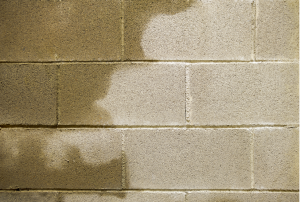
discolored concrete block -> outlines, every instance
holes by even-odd
[[[0,1],[0,42],[1,46],[0,53],[0,61],[86,61],[91,60],[95,61],[104,60],[119,60],[121,57],[121,0],[77,0],[73,1],[69,0],[59,1],[54,0],[48,1],[30,1],[32,0],[18,1],[15,0],[11,1]]]
[[[0,66],[0,115],[0,124],[7,125],[53,125],[57,123],[56,118],[57,82],[57,65],[29,64],[8,64],[2,63]]]
[[[191,125],[234,125],[267,124],[298,124],[299,120],[299,70],[298,63],[252,63],[248,64],[242,63],[226,64],[194,64],[189,66],[190,82],[189,86],[190,92],[190,106],[189,113]]]
[[[172,125],[185,124],[185,69],[184,64],[144,63],[136,63],[134,64],[126,63],[116,64],[85,64],[61,65],[59,71],[59,124],[64,125],[162,125]]]
[[[183,129],[130,129],[124,130],[125,138],[125,152],[127,156],[127,171],[128,183],[127,188],[132,189],[249,189],[251,185],[250,146],[250,132],[244,129],[191,129],[187,130]]]
[[[186,202],[252,202],[251,196],[251,192],[247,192],[221,191],[191,191],[193,192],[188,192],[186,198]]]
[[[183,192],[171,192],[161,191],[157,192],[145,191],[109,191],[107,192],[87,192],[75,193],[62,193],[61,200],[61,202],[83,202],[81,201],[92,202],[96,201],[103,202],[108,202],[112,201],[117,202],[133,202],[131,201],[138,202],[184,202],[185,200],[185,193]]]
[[[19,192],[21,191],[15,192],[17,191],[11,192],[6,192],[0,191],[0,201],[3,202],[57,202],[58,200],[59,193],[57,192],[53,192],[37,191],[33,191]]]
[[[257,27],[256,50],[256,58],[259,60],[299,60],[299,0],[283,0],[271,1],[259,0],[257,6]]]
[[[0,170],[0,189],[7,189],[83,189],[120,189],[122,181],[121,136],[115,129],[64,129],[60,130],[50,129],[2,129],[0,133],[0,153],[1,157]]]
[[[274,129],[268,128],[266,129],[262,128],[260,129],[253,129],[254,139],[254,174],[255,188],[260,189],[271,189],[294,190],[299,190],[299,129],[293,128],[278,128]]]
[[[173,1],[167,0],[156,0],[152,1],[142,0],[125,0],[124,4],[125,8],[124,40],[125,48],[125,59],[138,60],[148,59],[149,60],[251,60],[252,38],[252,1],[248,1],[218,0],[214,1],[184,0]]]

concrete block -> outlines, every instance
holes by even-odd
[[[252,24],[252,1],[215,0],[215,1],[206,0],[202,1],[196,0],[181,0],[177,1],[161,0],[150,1],[146,0],[125,0],[125,23],[124,36],[125,52],[125,59],[140,60],[146,59],[151,60],[251,60],[252,38]]]
[[[259,202],[299,202],[299,192],[267,192],[269,193],[260,192],[258,193],[256,192],[251,194],[252,201]]]
[[[191,129],[187,130],[183,129],[129,129],[124,131],[125,137],[125,151],[127,158],[127,184],[128,188],[139,189],[249,189],[251,185],[250,146],[250,132],[244,129]]]
[[[8,64],[2,63],[0,66],[0,112],[0,124],[7,125],[53,125],[57,123],[56,118],[57,83],[57,65],[27,64]]]
[[[60,61],[117,60],[121,58],[121,0],[68,0],[60,1],[56,0],[48,1],[37,1],[25,0],[21,2],[14,0],[12,1],[0,1],[0,42],[1,46],[0,53],[0,61]]]
[[[17,191],[19,192],[14,191],[14,192],[0,191],[0,202],[57,202],[58,200],[58,196],[59,196],[58,192],[37,191]]]
[[[268,129],[264,129],[262,128],[253,130],[254,136],[254,174],[255,188],[260,189],[271,189],[294,190],[299,190],[299,130],[294,128],[286,129],[288,128]]]
[[[256,58],[259,60],[294,60],[298,61],[299,57],[299,0],[281,0],[273,1],[259,0],[257,8],[257,27],[256,50]]]
[[[252,202],[251,197],[251,192],[244,192],[224,191],[191,191],[193,192],[188,192],[186,198],[186,202]]]
[[[188,192],[186,198],[186,202],[219,202],[224,201],[245,202],[298,202],[299,200],[299,193],[293,192],[256,192],[258,191],[250,192],[242,191],[237,192],[231,191],[191,191],[193,192]]]
[[[130,63],[123,63],[119,64],[99,64],[61,65],[59,71],[59,124],[66,125],[133,125],[172,125],[185,124],[185,69],[184,64],[142,63],[128,64]]]
[[[185,193],[183,192],[171,192],[161,191],[157,192],[145,191],[111,191],[107,192],[79,192],[66,193],[62,193],[61,202],[83,202],[81,201],[90,202],[112,202],[110,201],[119,202],[174,202],[184,202],[185,200]]]
[[[225,64],[194,64],[189,67],[190,81],[189,87],[190,91],[189,96],[190,104],[189,114],[190,112],[190,124],[195,125],[239,125],[262,124],[298,124],[299,120],[299,68],[297,63],[232,63]]]
[[[115,129],[65,129],[61,130],[49,129],[2,129],[0,132],[0,149],[1,154],[0,173],[0,189],[7,189],[83,189],[120,189],[122,181],[121,136]]]

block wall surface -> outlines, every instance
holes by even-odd
[[[247,201],[293,202],[299,201],[299,0],[293,0],[119,0],[14,0],[0,2],[0,202],[31,201],[69,202],[142,201],[178,202]]]

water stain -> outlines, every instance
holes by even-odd
[[[160,14],[174,15],[185,10],[191,6],[196,0],[150,0],[152,1],[144,0],[125,0],[125,34],[124,38],[125,42],[125,59],[130,60],[136,60],[145,59],[144,51],[141,45],[142,37],[143,37],[143,33],[151,19]]]
[[[82,151],[77,147],[73,145],[69,145],[66,149],[66,154],[62,157],[64,161],[63,167],[58,169],[56,168],[49,167],[47,163],[49,160],[45,154],[45,147],[49,139],[59,138],[60,133],[58,133],[54,130],[16,130],[5,135],[4,133],[0,136],[2,145],[1,144],[0,186],[1,189],[84,189],[122,189],[122,158],[121,153],[119,158],[114,158],[110,160],[95,164],[87,163],[82,156]],[[16,157],[12,157],[10,152],[7,149],[11,146],[7,144],[7,140],[17,140],[18,142],[19,155]],[[7,164],[8,161],[14,161],[10,164]],[[121,151],[120,148],[115,148]],[[86,152],[90,152],[88,149]],[[118,195],[120,198],[122,195]]]
[[[108,125],[112,125],[112,119],[108,111],[104,108],[98,105],[94,102],[107,96],[111,80],[111,76],[115,69],[116,65],[114,64],[101,65],[93,64],[67,64],[65,65],[60,65],[59,70],[59,90],[58,94],[59,98],[59,112],[58,123],[64,125],[74,124],[97,125],[103,124]]]
[[[116,69],[116,64],[98,65],[81,65],[76,64],[72,65],[61,65],[59,69],[59,118],[58,123],[64,125],[82,124],[87,125],[113,125],[113,119],[107,110],[99,105],[96,105],[95,101],[103,99],[107,95],[111,80],[111,76]],[[176,1],[172,0],[156,0],[154,1],[125,1],[125,54],[127,58],[144,58],[144,53],[141,46],[141,42],[144,28],[146,30],[147,23],[155,16],[162,13],[173,15],[186,9],[193,3],[193,1],[185,0],[180,0]],[[122,68],[119,64],[118,68]]]
[[[0,60],[9,61],[70,61],[74,60],[79,61],[86,61],[91,60],[95,61],[102,60],[117,60],[121,58],[121,0],[76,0],[72,1],[68,0],[47,0],[37,1],[25,0],[23,1],[0,1],[0,30],[5,30],[0,32],[0,43],[2,48],[0,50]]]
[[[83,191],[77,192],[79,191],[69,192],[60,192],[55,198],[57,199],[54,201],[59,202],[71,202],[92,201],[101,201],[101,198],[107,198],[107,200],[111,200],[115,197],[116,198],[122,199],[126,197],[127,193],[122,191],[106,191],[100,190],[102,191],[98,191],[88,192]]]
[[[14,64],[2,63],[0,66],[0,112],[0,124],[7,124],[16,125],[20,124],[29,125],[41,124],[46,125],[52,125],[56,124],[56,84],[57,76],[56,74],[57,70],[55,65],[29,64]]]

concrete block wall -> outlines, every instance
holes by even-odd
[[[167,202],[222,201],[299,201],[299,0],[108,0],[13,0],[0,2],[0,187],[0,202],[20,201],[86,202],[107,201],[163,201]]]

